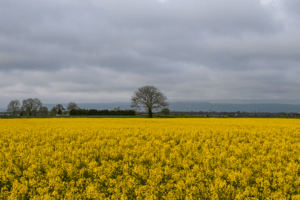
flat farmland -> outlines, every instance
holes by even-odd
[[[49,119],[0,119],[0,199],[152,199],[300,199],[300,121],[296,119],[213,119],[209,118],[191,119],[169,119],[75,118]]]

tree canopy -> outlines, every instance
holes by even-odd
[[[42,102],[37,98],[31,99],[33,98],[28,98],[30,99],[23,100],[22,105],[22,110],[29,113],[29,116],[33,115],[31,114],[36,114],[38,109],[42,106]]]
[[[70,102],[67,107],[67,110],[70,111],[73,109],[75,110],[79,110],[80,109],[77,105],[76,103],[72,102]]]
[[[47,116],[49,113],[49,111],[47,107],[45,106],[41,106],[43,107],[40,107],[39,111],[38,111],[40,115],[45,116]]]

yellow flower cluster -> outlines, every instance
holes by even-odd
[[[0,199],[125,199],[254,199],[300,199],[300,124],[298,119],[115,119],[68,118],[60,119],[0,119]]]

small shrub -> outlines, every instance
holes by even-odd
[[[169,115],[170,111],[168,108],[164,108],[166,109],[162,109],[161,112],[162,113],[165,115]]]

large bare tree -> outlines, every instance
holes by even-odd
[[[29,116],[33,115],[31,114],[36,114],[38,109],[42,106],[42,102],[37,98],[31,99],[33,98],[28,98],[30,99],[23,100],[22,105],[22,110],[26,112],[28,112]]]
[[[152,119],[152,110],[159,110],[159,109],[167,107],[169,105],[166,101],[167,99],[166,95],[165,95],[155,87],[153,86],[143,86],[145,87],[138,88],[138,91],[134,93],[134,94],[131,99],[132,103],[131,107],[134,108],[141,108],[141,107],[148,111],[150,119],[151,117]]]
[[[7,112],[13,112],[13,114],[14,116],[16,112],[20,110],[20,108],[21,104],[20,104],[19,100],[13,100],[8,104],[7,108]]]

